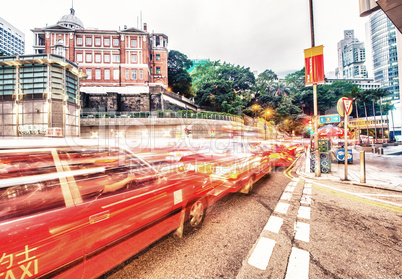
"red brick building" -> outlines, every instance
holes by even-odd
[[[71,7],[71,12],[60,19],[57,24],[41,28],[32,29],[34,36],[34,50],[36,54],[43,53],[48,53],[60,55],[78,64],[82,71],[88,75],[87,79],[82,81],[80,90],[83,94],[84,98],[89,99],[101,96],[105,97],[112,94],[115,98],[117,94],[121,100],[131,96],[151,93],[164,92],[168,85],[167,70],[168,50],[168,37],[161,33],[148,33],[146,23],[142,29],[124,27],[121,31],[109,30],[86,29],[79,18],[75,16],[75,11]],[[109,109],[119,110],[119,104],[114,104]],[[92,106],[97,106],[97,102],[92,102]],[[83,108],[87,106],[84,99]]]

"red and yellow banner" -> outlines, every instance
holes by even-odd
[[[305,85],[308,86],[315,84],[320,84],[325,82],[324,70],[323,49],[323,45],[307,49],[304,50],[305,60]]]

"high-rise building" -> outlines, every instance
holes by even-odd
[[[398,66],[397,43],[396,34],[397,30],[393,24],[381,10],[370,15],[370,19],[367,23],[367,28],[369,32],[372,51],[373,66],[374,76],[374,80],[381,83],[383,89],[387,89],[390,94],[387,99],[396,100],[400,100],[399,89]]]
[[[15,55],[24,54],[25,46],[25,34],[12,25],[2,18],[0,16],[0,53],[4,53],[6,55]]]
[[[364,43],[359,41],[358,39],[354,37],[354,30],[344,30],[344,39],[338,42],[338,67],[336,70],[336,77],[339,79],[344,79],[367,78],[368,76],[366,68],[364,64],[366,60],[365,48]]]
[[[163,93],[168,87],[167,67],[168,53],[168,37],[161,33],[148,33],[146,23],[141,29],[124,27],[120,30],[111,30],[85,29],[83,23],[75,14],[75,10],[71,8],[70,13],[62,17],[56,24],[42,28],[36,28],[32,30],[34,34],[34,53],[47,53],[60,55],[77,64],[89,76],[81,84],[80,90],[83,97],[82,108],[112,110],[116,111],[123,110],[132,110],[138,106],[138,97],[142,95]],[[149,110],[149,102],[140,106],[144,110]],[[111,97],[109,101],[105,101],[105,96]]]

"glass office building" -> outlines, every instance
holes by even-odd
[[[375,82],[380,82],[383,88],[387,90],[392,94],[385,99],[392,100],[400,100],[398,69],[397,44],[396,35],[397,30],[393,24],[381,10],[370,15],[370,19],[368,23],[369,28],[372,51],[374,78]]]
[[[6,55],[15,55],[24,54],[25,46],[25,37],[24,33],[20,31],[5,20],[0,17],[0,53],[4,53]]]

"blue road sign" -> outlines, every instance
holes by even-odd
[[[333,115],[328,115],[320,116],[319,118],[319,122],[320,124],[331,123],[335,123],[340,122],[340,116],[339,114],[335,114]]]

